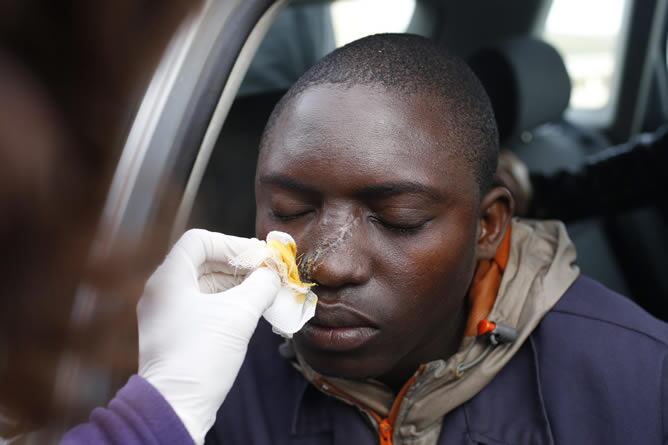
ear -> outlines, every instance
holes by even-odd
[[[478,260],[493,258],[500,243],[511,220],[514,210],[515,203],[511,194],[507,188],[503,187],[494,187],[486,193],[481,202],[479,219],[478,224],[478,237],[476,249],[476,256]]]

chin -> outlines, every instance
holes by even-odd
[[[318,373],[324,376],[357,380],[378,377],[385,374],[391,365],[385,366],[382,360],[364,353],[363,351],[340,353],[328,351],[319,351],[308,348],[300,347],[299,342],[296,340],[295,345],[300,354],[309,366]]]

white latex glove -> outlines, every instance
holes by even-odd
[[[281,287],[277,273],[262,267],[246,277],[238,275],[238,270],[228,261],[241,253],[263,245],[263,241],[228,236],[203,230],[190,230],[178,241],[163,263],[150,278],[137,308],[139,332],[139,374],[155,387],[169,403],[183,422],[196,444],[202,444],[206,433],[214,423],[216,413],[230,389],[244,360],[248,343],[262,314],[272,303]]]

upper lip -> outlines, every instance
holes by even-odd
[[[376,328],[375,323],[362,313],[355,309],[342,303],[338,303],[330,304],[319,301],[317,307],[315,315],[310,322],[317,326],[332,328],[342,328],[367,327]]]

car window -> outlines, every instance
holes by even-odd
[[[415,0],[341,0],[334,2],[293,3],[282,10],[268,31],[250,66],[239,91],[238,96],[244,96],[286,90],[312,65],[334,49],[367,35],[385,32],[403,32],[407,30],[415,9]]]
[[[621,52],[620,47],[623,42],[623,26],[629,0],[553,0],[550,10],[543,28],[543,38],[557,48],[563,57],[572,82],[572,89],[569,107],[574,110],[603,110],[610,104],[614,91],[616,74],[621,64]]]
[[[336,46],[339,47],[365,36],[379,33],[398,32],[403,32],[407,30],[415,10],[415,0],[341,0],[334,2],[330,5]]]

